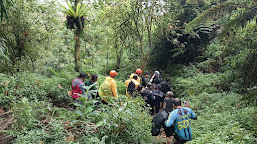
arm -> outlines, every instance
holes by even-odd
[[[110,83],[112,94],[114,97],[118,98],[117,87],[117,85],[115,81],[114,80],[110,82]]]
[[[153,79],[155,75],[155,73],[151,78],[149,82],[152,83]]]

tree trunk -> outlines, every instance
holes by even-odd
[[[75,50],[75,69],[78,73],[80,69],[80,38],[81,30],[80,29],[76,29],[76,35]]]
[[[74,53],[75,61],[75,69],[78,73],[80,69],[80,37],[81,31],[82,29],[77,28],[75,34],[76,32],[75,40],[76,38],[75,45],[75,55]],[[79,0],[75,0],[75,7],[77,7],[77,4],[81,1]]]

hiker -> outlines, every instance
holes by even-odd
[[[172,99],[173,101],[172,95],[173,97],[173,92],[170,91],[168,92],[167,93],[163,103],[163,110],[158,113],[155,115],[153,117],[152,123],[154,124],[151,131],[153,136],[156,136],[160,134],[161,127],[163,127],[166,135],[168,137],[173,135],[174,131],[174,126],[168,127],[166,127],[164,123],[166,119],[167,119],[169,114],[173,109],[173,103]]]
[[[98,75],[94,74],[95,75],[91,75],[91,79],[86,81],[85,86],[91,86],[92,85],[93,85],[90,89],[88,90],[97,90],[97,89],[96,85],[94,85],[92,84],[95,84],[96,83],[98,79]],[[97,93],[88,93],[88,99],[92,99],[96,97],[97,95]]]
[[[137,82],[140,84],[141,82],[141,80],[139,76],[142,74],[142,70],[141,69],[137,69],[136,72],[131,74],[129,78],[131,80],[132,80],[134,75],[138,76]]]
[[[157,84],[155,88],[156,89],[152,91],[154,96],[154,99],[152,105],[153,103],[153,115],[157,114],[158,113],[161,108],[162,110],[162,103],[164,99],[164,95],[161,91],[161,85],[159,84]]]
[[[173,143],[177,143],[182,144],[188,141],[191,141],[192,139],[192,134],[190,126],[190,120],[192,119],[196,119],[196,117],[195,113],[189,108],[189,104],[186,100],[184,104],[185,107],[182,107],[181,104],[181,100],[177,98],[176,97],[173,101],[173,106],[175,110],[172,111],[169,115],[168,120],[165,121],[165,125],[168,127],[174,125],[175,133],[174,137],[172,141]]]
[[[155,71],[153,76],[151,78],[150,82],[155,84],[156,85],[162,82],[162,77],[160,76],[160,72],[159,71]]]
[[[85,89],[82,87],[84,86],[83,82],[85,78],[87,75],[84,73],[80,73],[80,76],[79,74],[78,78],[73,79],[72,84],[72,97],[75,101],[76,102],[83,104],[81,103],[83,102],[77,99],[80,97],[78,94],[83,94],[84,96],[85,92]]]
[[[169,90],[170,92],[170,86],[168,77],[167,79],[166,77],[165,81],[161,82],[160,85],[162,86],[162,90],[161,90],[165,95]]]
[[[109,100],[108,99],[113,97],[118,98],[117,87],[117,85],[114,79],[118,74],[115,70],[111,70],[109,74],[111,76],[106,77],[106,80],[100,85],[99,92],[99,96],[101,97],[102,101],[104,104],[108,104]]]
[[[167,112],[169,113],[173,111],[173,101],[174,97],[173,99],[174,93],[170,91],[169,90],[166,94],[165,98],[163,102],[163,109]]]
[[[145,72],[145,76],[143,77],[142,78],[142,86],[145,87],[146,87],[147,84],[149,80],[148,81],[149,76],[149,73],[147,72]]]
[[[146,87],[144,88],[140,91],[141,96],[142,96],[146,103],[152,107],[152,102],[154,99],[154,98],[151,87],[151,83],[147,83]]]
[[[139,85],[138,80],[137,82],[138,76],[136,75],[134,75],[132,80],[127,81],[124,83],[128,83],[127,86],[126,92],[126,96],[129,97],[135,92],[136,92]]]

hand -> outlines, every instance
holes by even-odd
[[[185,107],[189,107],[190,106],[188,101],[184,101],[184,105]]]

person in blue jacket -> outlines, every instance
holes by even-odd
[[[174,123],[174,128],[175,134],[173,139],[173,143],[183,144],[184,143],[187,141],[191,141],[192,139],[192,132],[190,127],[190,123],[191,119],[196,119],[196,115],[195,114],[189,107],[189,105],[187,101],[184,102],[185,107],[182,107],[181,104],[181,100],[177,98],[176,97],[173,101],[173,106],[175,110],[173,110],[170,114],[168,118],[165,122],[166,127],[169,127],[173,125]]]

